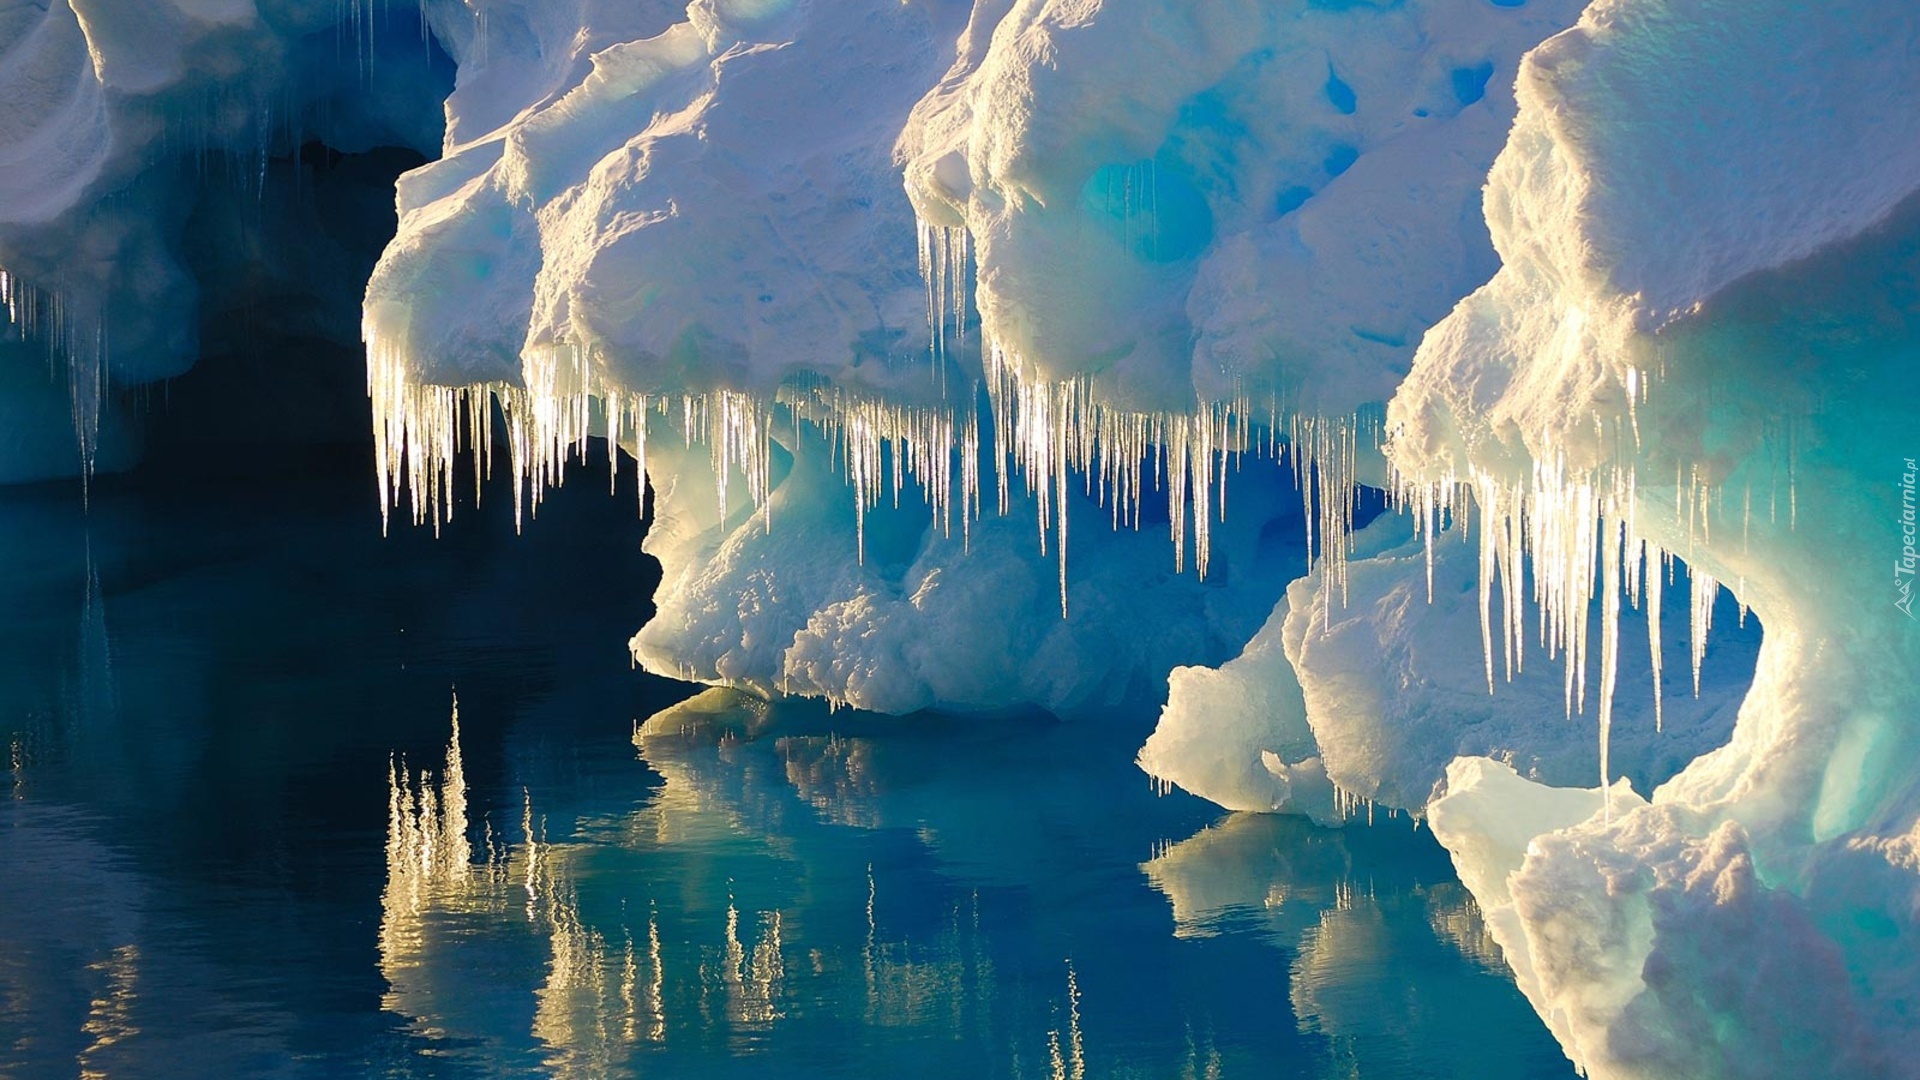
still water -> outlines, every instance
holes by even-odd
[[[442,538],[403,527],[383,539],[366,470],[334,464],[237,477],[188,466],[98,487],[84,513],[76,490],[56,487],[0,495],[0,1022],[0,1077],[1363,1077],[1563,1078],[1572,1072],[1510,981],[1443,852],[1404,817],[1322,831],[1296,819],[1227,814],[1181,794],[1159,797],[1129,761],[1152,716],[1063,723],[1044,717],[890,719],[763,703],[631,672],[624,648],[654,583],[629,490],[610,500],[585,475],[516,539],[503,499],[462,516]]]

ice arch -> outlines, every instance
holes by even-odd
[[[1610,604],[1637,571],[1639,538],[1730,585],[1768,628],[1731,740],[1644,799],[1546,789],[1482,759],[1456,762],[1431,822],[1484,907],[1523,987],[1573,1058],[1598,1077],[1895,1076],[1909,1071],[1914,1052],[1916,863],[1915,699],[1920,630],[1902,607],[1916,423],[1908,400],[1887,392],[1920,362],[1920,71],[1920,19],[1908,4],[1831,4],[1816,21],[1788,3],[1665,5],[1603,0],[1522,64],[1519,121],[1489,181],[1488,212],[1503,270],[1428,336],[1390,411],[1391,460],[1409,483],[1468,484],[1484,519],[1551,552],[1558,536],[1599,535],[1592,561],[1561,563],[1558,595]]]

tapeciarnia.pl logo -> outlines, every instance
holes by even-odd
[[[1916,481],[1916,458],[1906,458],[1903,463],[1905,468],[1900,481],[1901,509],[1898,521],[1902,545],[1901,554],[1894,564],[1895,606],[1911,619],[1915,618],[1913,607],[1913,590],[1917,560],[1916,549]]]

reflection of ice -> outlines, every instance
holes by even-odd
[[[1470,894],[1447,874],[1444,862],[1406,857],[1416,838],[1396,826],[1327,830],[1285,815],[1236,814],[1159,854],[1141,869],[1172,904],[1177,934],[1200,938],[1251,924],[1271,943],[1291,954],[1290,999],[1301,1029],[1329,1038],[1335,1067],[1357,1075],[1531,1075],[1565,1072],[1556,1049],[1543,1033],[1517,1043],[1483,1038],[1480,1023],[1491,1005],[1512,1009],[1510,979]],[[1460,953],[1476,963],[1461,966]]]
[[[388,1006],[451,1055],[477,1044],[482,1062],[519,1061],[518,1073],[703,1075],[727,1061],[753,1075],[756,1054],[806,1073],[815,1061],[849,1075],[1012,1075],[1069,1080],[1118,1075],[1206,1078],[1256,1073],[1283,1054],[1388,1062],[1414,1044],[1418,1063],[1461,1062],[1423,1018],[1400,1031],[1355,1028],[1343,995],[1392,985],[1381,965],[1432,963],[1450,993],[1463,971],[1505,997],[1509,1014],[1534,1023],[1510,985],[1461,962],[1434,927],[1474,939],[1470,906],[1436,847],[1420,839],[1426,869],[1378,870],[1360,848],[1375,831],[1323,832],[1296,818],[1235,817],[1159,854],[1142,878],[1132,870],[1172,815],[1191,822],[1192,803],[1157,798],[1135,786],[1124,749],[1090,765],[1082,733],[1062,725],[886,727],[866,736],[862,716],[772,705],[712,690],[635,726],[634,745],[651,772],[572,807],[559,792],[513,793],[511,842],[449,838],[450,809],[486,804],[465,792],[453,759],[435,777],[396,771],[392,788],[387,952]],[[1272,978],[1277,990],[1297,952],[1292,1001],[1302,1023],[1274,1025],[1247,1012],[1245,979]],[[1249,937],[1282,946],[1268,957],[1239,943]],[[1175,903],[1174,935],[1169,934],[1157,890]],[[1384,825],[1377,833],[1414,841],[1410,828]],[[1542,1033],[1546,1065],[1560,1058]],[[476,834],[483,814],[464,808]]]
[[[478,861],[471,845],[456,704],[446,764],[439,778],[396,765],[390,776],[387,884],[381,938],[382,971],[392,987],[385,1000],[387,1010],[413,1018],[420,1033],[439,1040],[498,1042],[486,1013],[461,1014],[462,1004],[500,1005],[463,998],[446,964],[451,950],[471,948],[477,939],[517,922],[545,945],[545,973],[533,990],[527,1024],[545,1071],[556,1076],[602,1076],[628,1062],[638,1044],[665,1042],[670,1030],[670,1003],[684,1006],[707,1027],[762,1028],[781,1018],[786,966],[781,911],[744,911],[729,898],[719,943],[665,949],[657,907],[652,903],[639,934],[623,920],[613,932],[583,916],[574,862],[593,849],[587,845],[553,843],[529,793],[524,799],[518,844],[495,838],[489,822]],[[674,835],[671,824],[656,823],[655,835]]]
[[[77,1057],[80,1077],[84,1080],[104,1080],[110,1074],[103,1060],[114,1045],[139,1034],[133,1015],[133,1006],[137,996],[140,953],[138,945],[130,943],[117,947],[106,957],[88,966],[88,970],[99,976],[105,983],[104,993],[92,1000],[87,1020],[81,1030],[93,1040]]]
[[[111,647],[106,622],[106,611],[98,564],[93,554],[91,536],[85,539],[86,584],[79,631],[79,684],[72,712],[84,724],[91,726],[112,719],[116,697]]]
[[[1321,829],[1293,816],[1235,814],[1161,853],[1141,868],[1153,886],[1166,894],[1172,905],[1178,937],[1209,937],[1231,926],[1251,922],[1278,944],[1289,948],[1316,921],[1322,909],[1339,904],[1342,893],[1351,889],[1352,860],[1340,831]]]
[[[235,986],[232,971],[209,965],[197,952],[194,937],[156,908],[148,880],[128,867],[126,859],[91,835],[96,823],[78,812],[25,799],[0,803],[0,1039],[0,1077],[151,1075],[153,1063],[163,1062],[179,1076],[296,1076],[284,1041],[290,1018]],[[202,1023],[194,1031],[182,1031],[183,1015]]]

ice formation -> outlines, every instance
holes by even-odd
[[[1495,755],[1539,781],[1562,785],[1591,783],[1601,769],[1593,703],[1578,713],[1566,701],[1565,665],[1552,660],[1536,640],[1520,638],[1512,677],[1500,671],[1496,693],[1487,692],[1478,622],[1478,545],[1463,525],[1426,544],[1407,517],[1389,513],[1357,534],[1344,588],[1322,571],[1299,578],[1241,655],[1218,669],[1184,667],[1173,672],[1169,702],[1138,760],[1150,774],[1236,810],[1290,810],[1330,824],[1371,803],[1418,811],[1443,783],[1449,763],[1459,756]],[[1645,621],[1628,621],[1623,628],[1636,647],[1624,650],[1608,769],[1644,790],[1671,777],[1694,758],[1725,743],[1752,670],[1757,627],[1727,627],[1716,641],[1703,695],[1687,691],[1688,640],[1672,635],[1663,640],[1664,686],[1644,639]],[[1679,589],[1665,594],[1666,620],[1686,618],[1690,598]]]
[[[0,368],[4,368],[6,434],[0,438],[0,483],[34,480],[129,464],[137,453],[138,410],[116,407],[124,391],[180,375],[197,358],[201,288],[224,282],[195,280],[186,251],[208,225],[193,218],[204,193],[217,185],[223,198],[261,199],[271,156],[287,154],[309,139],[348,153],[383,145],[436,149],[440,139],[438,74],[419,10],[357,0],[169,0],[132,4],[108,0],[4,0],[0,10],[0,308]],[[244,276],[303,247],[297,242],[288,251],[239,249],[219,253]],[[340,282],[307,279],[304,289],[352,290],[351,269]],[[317,258],[301,268],[309,274],[342,271]]]
[[[1899,1076],[1915,1051],[1905,1014],[1920,986],[1912,955],[1917,797],[1909,769],[1914,654],[1905,545],[1915,422],[1888,388],[1914,367],[1920,83],[1911,64],[1920,23],[1905,6],[1859,3],[1829,8],[1816,27],[1788,3],[1681,9],[1609,0],[1528,55],[1519,72],[1517,124],[1489,180],[1486,211],[1503,268],[1428,334],[1388,413],[1389,463],[1423,538],[1400,548],[1362,540],[1338,605],[1322,574],[1295,582],[1280,618],[1220,673],[1175,674],[1173,700],[1142,762],[1203,790],[1245,799],[1249,749],[1276,765],[1327,772],[1335,790],[1417,807],[1444,771],[1428,811],[1523,988],[1575,1062],[1602,1077]],[[1722,584],[1767,628],[1749,693],[1708,668],[1701,704],[1645,696],[1647,681],[1700,688],[1705,638]],[[1571,713],[1597,721],[1600,789],[1570,773],[1550,729]],[[1215,681],[1264,669],[1265,685],[1290,691],[1276,715],[1223,715]],[[1663,785],[1630,784],[1626,740],[1662,728],[1647,781],[1687,764]],[[1228,738],[1163,762],[1153,752],[1220,716]],[[1628,649],[1622,611],[1647,610],[1647,648]],[[1685,710],[1740,708],[1691,733]],[[1277,632],[1292,669],[1278,677]],[[1526,659],[1543,644],[1557,663]]]
[[[1140,761],[1152,774],[1238,808],[1299,810],[1326,821],[1375,802],[1429,813],[1527,993],[1572,1058],[1595,1076],[1881,1076],[1914,1059],[1920,796],[1912,781],[1914,420],[1899,389],[1914,367],[1920,163],[1920,14],[1902,0],[1837,0],[1813,17],[1787,0],[1290,2],[1137,0],[427,0],[413,21],[459,65],[440,160],[401,181],[399,231],[367,287],[363,323],[382,496],[439,525],[456,507],[455,479],[504,459],[525,516],[596,436],[651,478],[660,612],[631,642],[641,664],[689,679],[901,712],[933,707],[1094,709],[1171,683],[1171,700]],[[110,454],[109,389],[176,373],[192,357],[192,283],[176,256],[185,168],[250,169],[290,125],[340,124],[328,143],[425,142],[438,127],[407,111],[430,69],[358,3],[0,4],[0,286],[14,333],[0,344],[0,479],[45,477]],[[1363,529],[1359,482],[1390,493],[1396,512]],[[1748,623],[1710,659],[1706,631]],[[1744,699],[1747,649],[1766,625]]]
[[[1489,181],[1488,216],[1504,268],[1429,335],[1390,412],[1391,458],[1405,481],[1470,487],[1501,563],[1527,544],[1561,642],[1591,596],[1611,615],[1634,580],[1657,581],[1664,551],[1728,585],[1767,627],[1753,682],[1729,741],[1650,794],[1580,795],[1527,782],[1488,762],[1456,761],[1432,822],[1488,914],[1520,983],[1574,1059],[1596,1076],[1891,1076],[1908,1072],[1914,1053],[1916,863],[1912,717],[1920,636],[1901,602],[1915,422],[1908,401],[1887,391],[1914,369],[1920,224],[1920,17],[1908,4],[1830,4],[1815,21],[1787,2],[1679,8],[1606,0],[1521,65],[1517,126]],[[1610,617],[1600,641],[1602,730],[1618,649]]]
[[[507,454],[529,512],[593,434],[628,449],[652,479],[665,520],[647,542],[666,569],[657,618],[633,642],[638,660],[668,674],[888,709],[1085,704],[1187,661],[1218,662],[1251,633],[1293,567],[1247,561],[1282,518],[1267,482],[1228,484],[1250,454],[1287,449],[1307,514],[1309,555],[1342,560],[1355,480],[1386,481],[1376,454],[1379,409],[1408,368],[1420,332],[1497,266],[1478,212],[1478,189],[1513,109],[1502,70],[1578,11],[1566,0],[1509,8],[1461,1],[1378,8],[1299,3],[1027,5],[943,3],[573,5],[564,16],[516,3],[483,4],[450,49],[461,64],[444,159],[401,182],[401,231],[368,286],[366,332],[383,487],[422,521],[450,514],[462,447],[485,469],[493,400],[508,418]],[[1100,632],[1123,573],[1153,583],[1132,598],[1145,634]],[[948,649],[933,626],[977,627],[982,649]],[[1036,557],[1054,562],[1052,610],[1033,592]],[[1172,554],[1119,534],[1163,526]],[[925,525],[893,512],[904,490]]]

